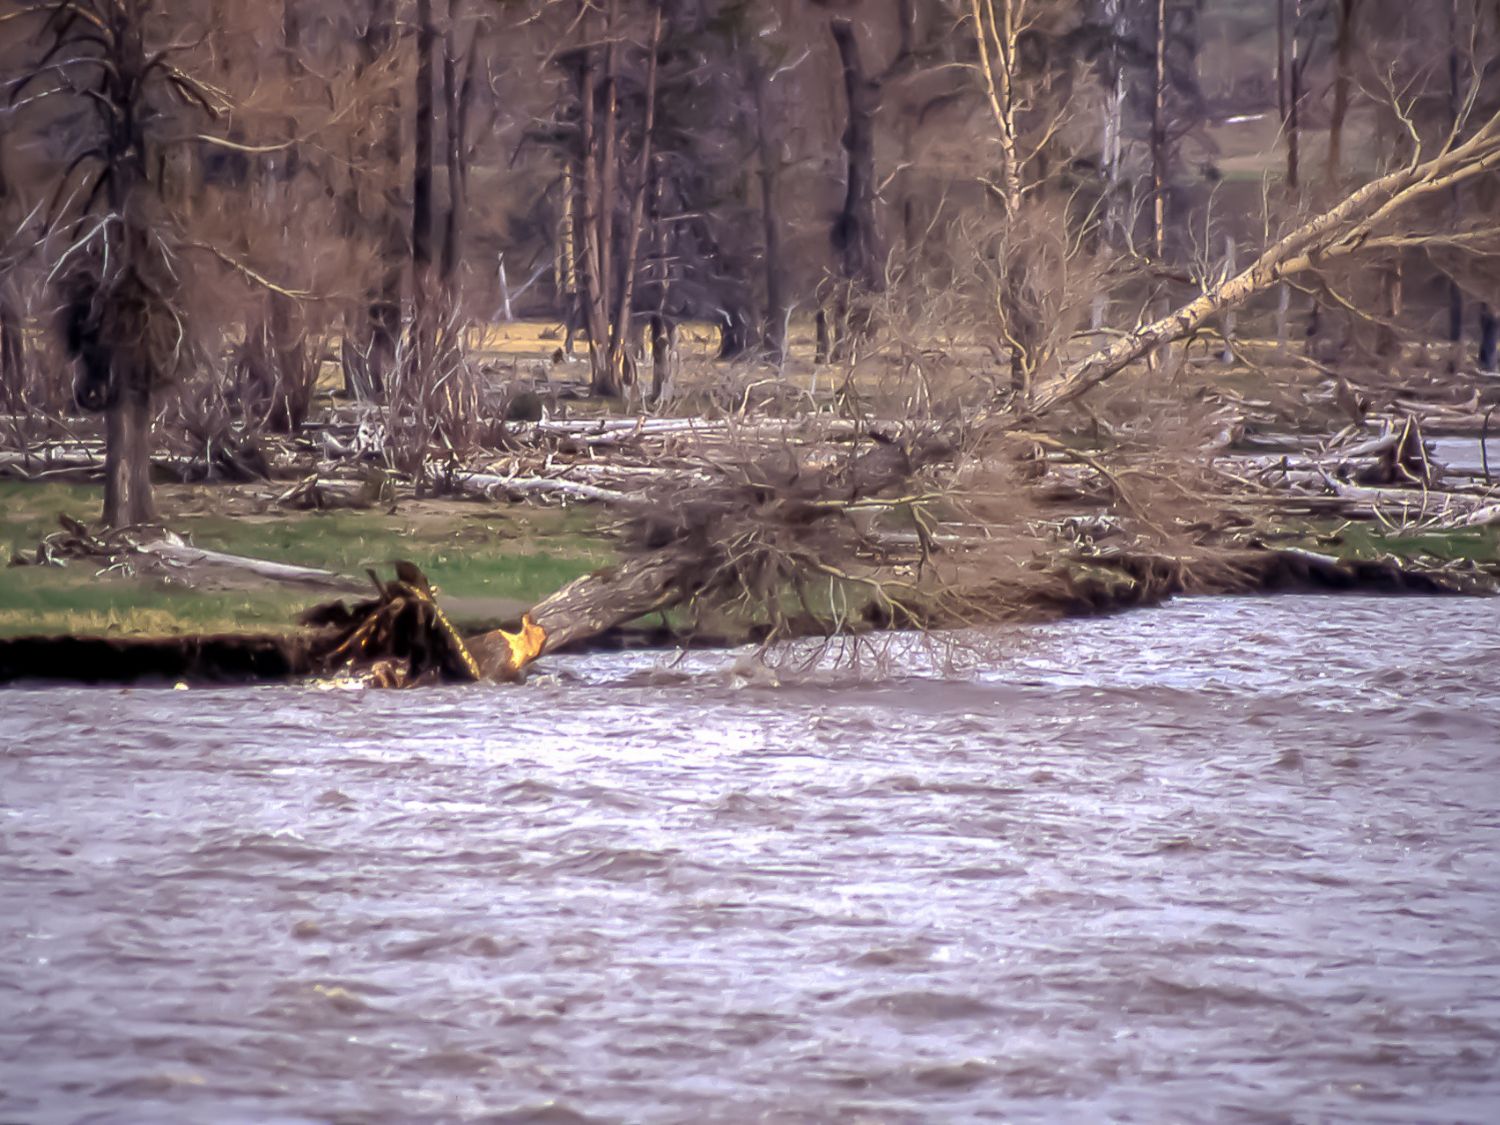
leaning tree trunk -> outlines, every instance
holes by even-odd
[[[1491,171],[1500,161],[1500,115],[1497,111],[1466,140],[1447,147],[1428,160],[1410,164],[1364,185],[1337,205],[1300,226],[1263,252],[1249,268],[1211,287],[1177,310],[1119,338],[1073,365],[1032,410],[1037,414],[1075,400],[1151,351],[1197,332],[1209,319],[1302,273],[1364,253],[1393,253],[1448,237],[1447,232],[1425,237],[1405,228],[1406,212],[1436,195]]]

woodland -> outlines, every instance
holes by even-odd
[[[1500,580],[1500,493],[1492,480],[1490,423],[1500,390],[1500,1],[1473,0],[356,0],[0,0],[0,469],[7,505],[64,481],[97,506],[24,531],[0,580],[23,602],[31,573],[62,565],[113,581],[282,587],[303,628],[265,635],[27,638],[0,642],[0,679],[80,667],[196,675],[297,675],[355,669],[381,683],[514,678],[539,655],[625,636],[678,643],[964,626],[1145,605],[1177,593],[1318,587],[1486,593]],[[184,498],[259,529],[346,514],[516,512],[587,521],[590,561],[481,629],[449,616],[424,566],[404,561],[359,602],[346,574],[391,556],[317,566],[194,542],[182,521]],[[453,533],[453,549],[496,558],[516,544]]]

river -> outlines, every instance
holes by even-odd
[[[307,688],[0,691],[0,1122],[51,1123],[1246,1121],[1500,1121],[1500,601],[1293,597],[1182,600],[1156,611],[1012,630],[947,654],[910,645],[880,661],[771,673],[729,654],[672,663],[642,654],[558,659],[523,687],[388,693]]]

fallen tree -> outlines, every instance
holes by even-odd
[[[1201,294],[1169,314],[1118,337],[1074,364],[1028,408],[1034,417],[1074,401],[1155,350],[1194,335],[1211,320],[1294,277],[1344,259],[1437,248],[1455,252],[1500,254],[1500,218],[1486,213],[1465,228],[1453,229],[1451,223],[1425,228],[1416,222],[1418,206],[1479,176],[1500,171],[1500,112],[1495,113],[1464,139],[1457,124],[1434,156],[1422,159],[1420,145],[1408,164],[1368,183],[1335,206],[1296,227],[1264,251],[1249,267],[1208,286]]]

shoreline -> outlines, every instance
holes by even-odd
[[[1226,553],[1208,581],[1194,577],[1194,566],[1181,559],[1128,552],[1071,561],[1076,575],[1069,598],[1059,598],[1053,587],[1024,603],[1014,601],[984,624],[932,621],[926,628],[936,632],[1001,624],[1039,624],[1063,619],[1103,617],[1159,606],[1178,596],[1291,596],[1334,593],[1352,595],[1476,597],[1492,596],[1493,590],[1462,587],[1422,569],[1410,569],[1393,560],[1348,560],[1299,549],[1265,549]],[[0,687],[98,686],[195,687],[312,681],[337,673],[321,662],[337,635],[336,629],[300,627],[276,632],[237,632],[107,636],[80,634],[0,636]],[[664,624],[653,627],[637,622],[612,628],[558,652],[727,650],[761,642],[752,628],[740,635],[703,633],[687,636]],[[778,637],[779,642],[833,635],[810,626]],[[902,631],[874,626],[842,635]],[[471,643],[485,634],[468,632],[463,639]]]

